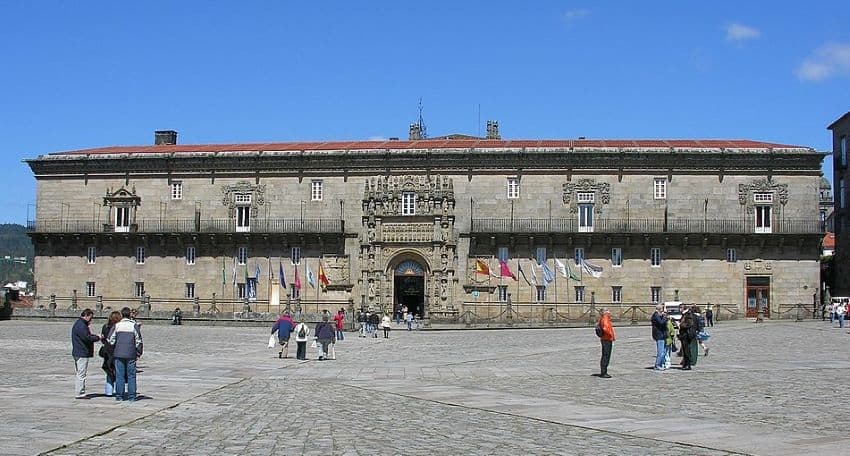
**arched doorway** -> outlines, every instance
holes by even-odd
[[[425,271],[421,265],[415,261],[411,260],[405,260],[395,268],[393,286],[394,293],[393,302],[393,311],[394,315],[406,306],[408,311],[421,318],[426,317],[425,312]]]

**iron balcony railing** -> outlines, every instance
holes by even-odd
[[[772,221],[770,226],[756,226],[755,220],[714,220],[670,218],[666,219],[596,219],[591,226],[580,226],[578,219],[472,219],[471,231],[475,233],[677,233],[747,234],[818,234],[824,232],[824,223],[818,220],[786,220]]]
[[[40,219],[27,222],[27,228],[30,232],[41,233],[117,233],[125,232],[132,233],[248,233],[263,234],[286,233],[329,233],[342,234],[344,230],[343,220],[335,219],[263,219],[251,220],[248,226],[237,226],[237,221],[232,219],[170,220],[154,220],[148,219],[138,220],[125,226],[115,226],[117,224],[94,220],[52,219]]]

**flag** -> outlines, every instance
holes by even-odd
[[[287,287],[285,279],[284,269],[282,265],[282,263],[279,259],[279,270],[280,286],[285,289]]]
[[[532,281],[533,281],[535,286],[539,285],[538,284],[538,281],[536,273],[536,265],[534,264],[532,264],[532,269],[531,273],[532,277]]]
[[[222,269],[221,267],[222,275],[222,285],[226,284],[226,263],[224,257],[222,257]]]
[[[554,259],[555,263],[555,266],[559,273],[564,277],[569,277],[567,271],[565,264],[556,258]]]
[[[581,264],[583,272],[588,274],[595,278],[601,277],[603,269],[601,266],[594,265],[590,263],[583,259],[582,258]]]
[[[255,263],[255,279],[258,281],[261,274],[261,270],[259,264],[257,263]]]
[[[316,288],[316,281],[311,269],[307,266],[307,282],[312,288]]]
[[[491,273],[488,265],[481,260],[477,258],[474,267],[475,273],[490,275]]]
[[[542,262],[541,265],[543,274],[543,278],[546,285],[550,283],[555,280],[555,275],[553,271],[548,266],[547,262]]]
[[[300,291],[302,287],[301,281],[300,278],[298,265],[295,265],[294,282],[294,286],[296,290]]]
[[[319,281],[321,284],[323,288],[329,285],[329,281],[325,273],[322,262],[320,260],[319,265]]]
[[[508,266],[506,261],[501,259],[499,260],[500,266],[500,273],[501,277],[508,277],[512,278],[516,281],[517,279],[515,275],[511,272]]]
[[[568,264],[567,266],[567,271],[570,279],[572,279],[581,282],[581,277],[577,275],[572,270],[569,266]]]
[[[232,281],[234,288],[236,284],[237,268],[237,259],[235,256],[233,261],[232,276]]]
[[[528,285],[531,285],[531,283],[526,276],[524,271],[521,266],[521,261],[518,260],[518,270],[520,274]]]

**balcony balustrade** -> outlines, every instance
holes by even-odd
[[[148,233],[251,233],[259,234],[296,233],[331,233],[342,234],[344,230],[343,221],[338,219],[263,219],[251,220],[248,226],[237,226],[236,219],[211,219],[157,220],[147,219],[137,220],[126,226],[117,226],[113,223],[106,223],[101,220],[47,219],[38,219],[27,223],[28,231],[38,233]]]
[[[713,220],[668,218],[670,219],[598,219],[590,226],[580,226],[579,221],[575,219],[472,219],[471,233],[615,233],[619,234],[666,233],[752,234],[817,234],[825,232],[823,224],[820,220],[783,220],[773,221],[769,227],[756,226],[755,220]]]

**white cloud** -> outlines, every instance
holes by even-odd
[[[581,8],[569,10],[564,13],[563,17],[566,22],[571,22],[575,20],[580,19],[589,15],[590,11],[586,9]]]
[[[386,141],[387,139],[386,137],[380,136],[371,136],[366,140],[371,141]]]
[[[802,80],[818,82],[833,77],[850,75],[850,43],[828,43],[814,51],[814,53],[805,59],[795,71],[795,74]]]
[[[742,42],[746,40],[754,39],[760,37],[761,33],[759,29],[741,24],[737,23],[730,23],[726,29],[726,41]]]

